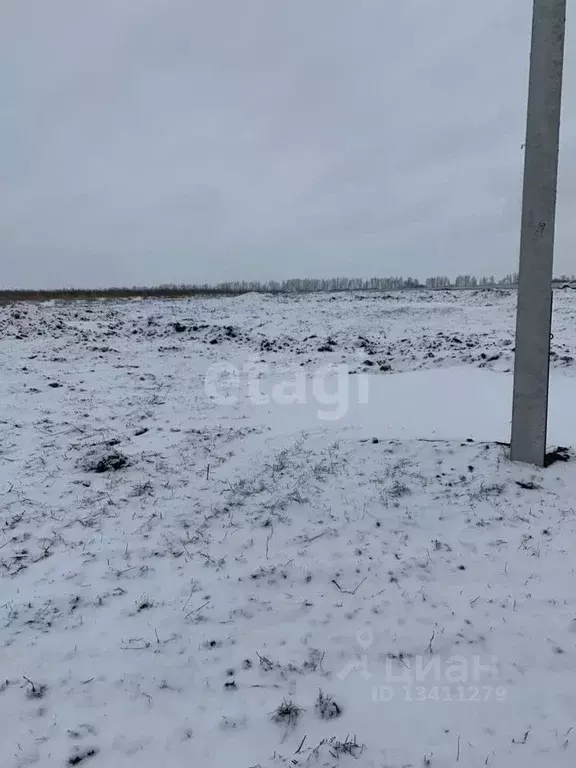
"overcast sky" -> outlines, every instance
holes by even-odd
[[[516,269],[521,190],[531,6],[527,0],[0,0],[0,284],[5,287],[92,286],[345,275],[503,273]],[[576,180],[576,16],[573,12],[568,27],[556,272],[576,270]]]

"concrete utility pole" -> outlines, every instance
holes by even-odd
[[[516,336],[511,447],[511,460],[543,466],[545,462],[548,403],[554,237],[565,30],[566,0],[534,0],[525,157]]]

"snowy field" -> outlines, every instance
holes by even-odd
[[[206,300],[25,304],[0,307],[1,394],[0,431],[0,723],[0,766],[101,768],[264,768],[316,766],[369,768],[574,766],[576,759],[576,473],[570,461],[541,470],[509,463],[503,443],[509,434],[515,295],[508,292],[416,292],[279,298],[254,295]],[[555,444],[575,444],[576,295],[568,291],[555,293],[550,439]]]

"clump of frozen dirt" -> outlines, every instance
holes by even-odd
[[[128,457],[116,449],[98,448],[92,448],[78,462],[78,467],[87,472],[92,472],[100,474],[110,472],[117,471],[129,465],[130,461]]]

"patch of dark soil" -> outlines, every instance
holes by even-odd
[[[68,758],[67,763],[68,766],[76,766],[80,765],[91,758],[96,756],[99,752],[98,748],[92,747],[91,748],[81,749],[83,750],[77,749],[73,755]]]
[[[546,454],[544,464],[545,467],[548,467],[557,462],[566,462],[571,459],[571,455],[568,447],[560,446]]]

